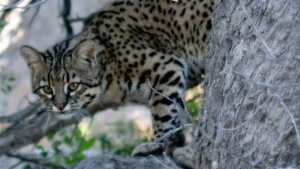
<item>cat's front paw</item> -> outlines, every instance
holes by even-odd
[[[132,153],[132,156],[144,156],[152,154],[162,154],[162,152],[163,152],[165,148],[163,143],[153,142],[149,142],[151,143],[145,143],[141,144],[136,147],[135,148]]]
[[[173,159],[175,160],[177,164],[185,168],[190,169],[194,169],[195,167],[195,152],[191,145],[187,145],[187,146],[176,148],[173,153]]]

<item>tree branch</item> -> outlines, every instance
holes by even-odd
[[[156,156],[138,157],[124,157],[109,155],[105,154],[107,155],[102,155],[85,160],[81,162],[74,168],[72,169],[110,169],[129,169],[127,168],[134,169],[181,169],[176,163],[165,156],[161,156],[157,157]]]
[[[32,115],[40,111],[41,111],[42,107],[40,102],[38,101],[31,104],[27,107],[22,110],[18,111],[19,112],[12,114],[14,115],[4,116],[0,116],[0,123],[13,123],[15,124]]]
[[[0,4],[0,8],[1,6],[2,8],[0,11],[6,11],[16,9],[24,9],[24,10],[38,6],[39,6],[47,1],[48,0],[33,0],[29,3],[27,4],[29,5],[21,6],[20,7],[17,3],[20,1],[16,0],[18,1],[14,1],[16,2],[9,5],[6,5]]]
[[[40,103],[37,102],[20,111],[15,113],[15,115],[6,117],[1,117],[2,121],[11,122],[12,124],[2,132],[0,134],[0,154],[7,153],[14,150],[27,145],[38,141],[50,132],[54,132],[63,127],[79,122],[84,116],[84,114],[88,114],[84,110],[75,112],[73,117],[67,120],[61,120],[56,118],[52,116],[43,109]]]
[[[42,158],[32,154],[28,154],[12,153],[6,153],[6,156],[13,158],[15,158],[23,162],[27,162],[43,166],[48,167],[50,167],[60,169],[67,169],[67,167],[60,165],[57,164],[47,160],[46,158]]]
[[[71,12],[71,0],[63,0],[63,8],[61,12],[61,15],[65,29],[67,34],[67,38],[68,38],[72,37],[74,32],[70,21],[69,19]]]

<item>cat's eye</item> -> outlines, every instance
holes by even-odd
[[[78,89],[78,88],[80,84],[78,83],[72,83],[70,84],[69,84],[68,88],[70,92],[72,92]]]
[[[53,92],[52,88],[49,86],[45,86],[43,87],[42,88],[43,92],[46,94],[47,94],[51,95]]]

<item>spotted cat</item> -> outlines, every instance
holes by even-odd
[[[214,0],[127,0],[113,2],[100,11],[90,16],[86,23],[82,32],[70,39],[59,43],[43,52],[29,46],[23,46],[20,50],[31,70],[32,88],[34,93],[42,99],[49,112],[60,118],[70,118],[75,110],[84,109],[94,113],[100,109],[118,106],[127,102],[138,102],[146,105],[151,109],[154,127],[154,137],[153,142],[139,145],[132,154],[143,155],[171,150],[175,146],[183,144],[183,137],[178,130],[182,127],[185,108],[183,100],[186,90],[202,81],[204,73],[204,59],[207,51],[208,35],[212,27],[211,17],[214,9]]]

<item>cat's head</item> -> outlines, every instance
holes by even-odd
[[[33,92],[38,95],[46,107],[48,112],[55,113],[55,116],[62,118],[66,118],[72,116],[72,112],[81,109],[86,108],[96,101],[97,97],[100,93],[99,82],[99,61],[97,56],[103,49],[102,47],[92,40],[86,40],[76,44],[71,50],[68,42],[63,42],[56,45],[50,49],[43,52],[41,52],[34,48],[29,46],[21,46],[21,52],[31,71],[31,82]]]

